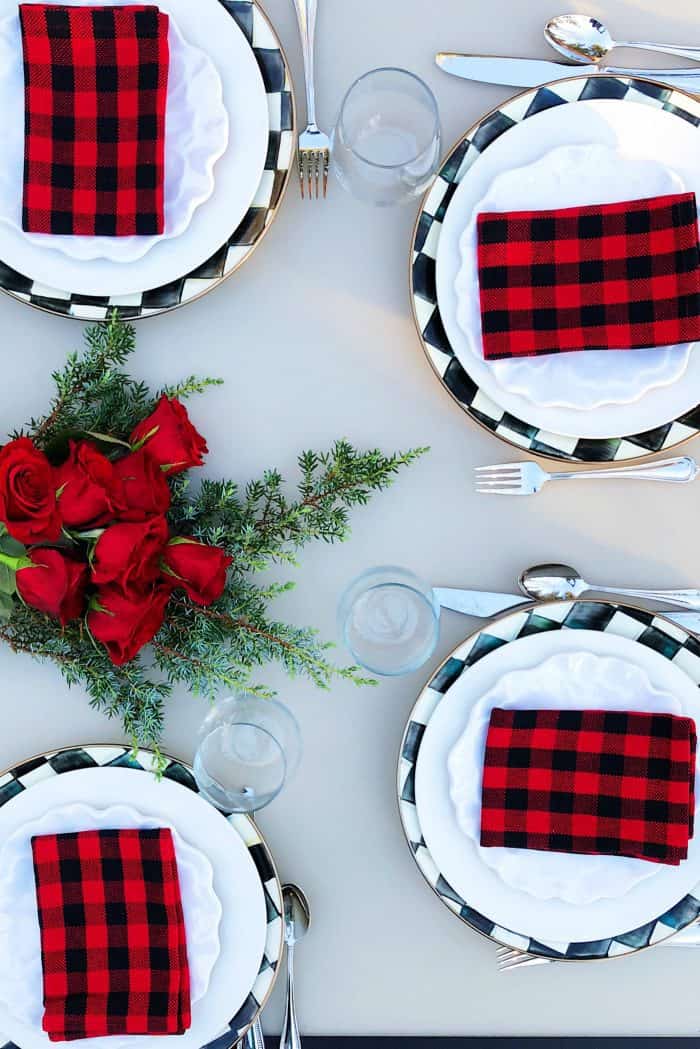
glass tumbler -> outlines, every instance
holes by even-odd
[[[200,792],[216,807],[226,812],[253,812],[266,806],[278,795],[285,783],[296,772],[301,756],[301,736],[298,723],[287,707],[275,701],[245,694],[223,699],[213,706],[200,727],[193,769]]]
[[[339,631],[355,661],[372,672],[384,676],[396,676],[414,671],[427,661],[434,652],[439,635],[439,608],[431,588],[409,570],[395,566],[371,568],[352,582],[341,597],[338,610]]]
[[[364,201],[380,206],[407,203],[424,192],[437,166],[440,155],[440,128],[437,104],[432,92],[422,80],[408,71],[396,68],[381,68],[366,73],[353,83],[344,98],[332,137],[332,167],[339,181],[349,192]]]

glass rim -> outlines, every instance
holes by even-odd
[[[410,78],[418,84],[424,91],[428,98],[433,117],[433,139],[440,134],[439,112],[436,98],[428,85],[416,74],[401,67],[383,66],[368,71],[359,76],[351,83],[342,99],[337,123],[338,127],[344,127],[344,115],[346,104],[352,92],[362,81],[377,74],[384,73],[397,73]],[[385,170],[394,170],[416,162],[428,148],[427,144],[411,157],[398,163],[386,164],[374,161],[364,155],[353,145],[346,142],[347,150],[364,163],[375,168]]]

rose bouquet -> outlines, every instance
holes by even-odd
[[[279,473],[272,470],[240,491],[234,482],[203,479],[195,490],[189,473],[203,465],[208,448],[181,401],[215,382],[193,378],[155,395],[120,369],[134,345],[133,328],[115,319],[86,330],[87,348],[53,376],[58,390],[48,413],[14,434],[0,451],[0,638],[16,651],[55,661],[69,684],[82,683],[94,705],[120,718],[136,744],[158,747],[166,699],[177,682],[211,697],[220,689],[245,689],[267,696],[270,690],[252,680],[255,669],[274,659],[291,674],[304,673],[324,688],[336,674],[363,683],[355,667],[334,667],[314,631],[271,620],[268,603],[291,584],[258,585],[252,577],[275,562],[295,563],[295,551],[310,539],[341,540],[348,534],[348,508],[365,503],[372,491],[387,486],[400,467],[412,461],[423,449],[387,457],[378,451],[360,453],[342,440],[326,453],[303,452],[298,498],[287,499]]]
[[[26,605],[55,618],[63,626],[82,618],[90,637],[104,646],[112,663],[118,667],[133,659],[161,628],[172,591],[180,589],[195,603],[206,608],[222,596],[231,559],[222,548],[205,544],[190,536],[172,535],[166,516],[171,504],[168,476],[202,465],[208,448],[179,400],[162,395],[154,410],[136,425],[126,442],[95,432],[79,440],[69,439],[67,458],[55,468],[30,437],[17,437],[0,449],[0,519],[8,535],[19,544],[12,553],[0,550],[0,563],[15,573],[16,593]],[[107,455],[97,447],[101,440],[116,450]]]

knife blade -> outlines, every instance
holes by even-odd
[[[629,69],[617,67],[600,68],[592,63],[584,64],[571,64],[554,61],[497,56],[474,55],[451,52],[438,52],[435,58],[436,64],[447,73],[465,79],[500,85],[523,87],[532,87],[554,81],[590,74],[606,74],[626,76],[639,76],[667,83],[671,86],[694,93],[700,92],[700,66],[680,69]]]
[[[490,618],[511,609],[515,610],[518,606],[533,604],[533,599],[521,595],[454,588],[434,588],[434,595],[441,607],[478,618]],[[700,613],[684,611],[661,611],[657,613],[693,632],[700,633]]]

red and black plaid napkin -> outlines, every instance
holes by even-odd
[[[587,710],[519,710],[494,708],[486,740],[482,793],[481,845],[578,853],[628,856],[676,866],[687,857],[689,840],[693,837],[696,731],[693,719],[665,714]]]
[[[190,991],[185,932],[173,838],[169,829],[102,830],[33,837],[32,844],[41,940],[45,1013],[42,1026],[53,1042],[116,1034],[153,1035],[182,1034],[190,1025]]]
[[[579,350],[640,348],[689,342],[700,339],[700,257],[696,200],[693,192],[634,201],[554,210],[479,214],[478,221],[478,263],[484,358],[490,360]]]
[[[164,226],[164,175],[166,102],[169,62],[168,16],[151,5],[81,7],[38,4],[20,4],[25,80],[25,141],[23,230],[37,233],[115,236],[162,234]]]

